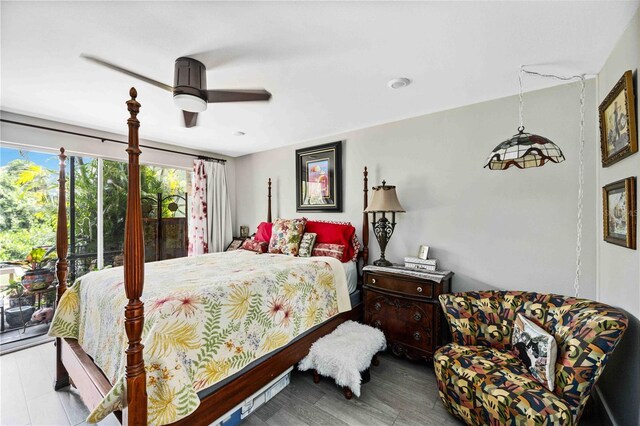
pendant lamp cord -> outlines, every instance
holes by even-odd
[[[586,86],[585,79],[585,74],[569,76],[561,76],[550,74],[539,73],[525,69],[525,66],[521,66],[519,74],[519,112],[520,126],[523,127],[523,105],[522,82],[522,77],[524,73],[548,78],[553,78],[565,81],[579,79],[581,84],[580,101],[580,125],[579,148],[578,184],[577,207],[577,220],[576,259],[574,285],[575,297],[579,296],[581,272],[582,231],[583,225],[584,165],[585,127],[585,90]]]

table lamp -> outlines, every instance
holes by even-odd
[[[373,213],[372,224],[374,233],[379,244],[381,252],[380,258],[372,263],[376,266],[392,266],[392,263],[385,259],[385,250],[388,242],[393,234],[396,223],[395,216],[395,212],[405,212],[397,197],[395,186],[386,185],[386,181],[382,180],[382,186],[372,187],[373,193],[371,204],[363,211],[367,213]],[[376,221],[376,213],[380,213],[383,215]],[[391,213],[391,222],[386,216],[387,213]]]

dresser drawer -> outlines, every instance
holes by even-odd
[[[367,274],[366,282],[365,284],[370,287],[397,292],[407,295],[419,296],[429,298],[433,298],[433,283],[428,281],[416,282],[415,280],[399,278],[376,274]]]
[[[436,308],[433,304],[425,302],[419,302],[374,291],[366,291],[365,296],[365,323],[383,331],[388,341],[401,343],[430,353],[434,352],[434,345],[432,327],[433,315]]]

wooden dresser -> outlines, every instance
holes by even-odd
[[[445,343],[447,325],[438,300],[438,295],[450,292],[453,273],[446,274],[440,282],[399,273],[387,267],[384,271],[364,271],[364,296],[365,324],[381,329],[386,336],[388,345],[395,355],[403,355],[410,359],[419,359],[432,360],[435,350]]]

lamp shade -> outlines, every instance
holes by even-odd
[[[556,163],[563,162],[565,158],[561,150],[555,143],[544,137],[537,135],[524,132],[524,127],[520,127],[517,134],[513,136],[508,140],[501,143],[492,151],[487,160],[484,167],[488,167],[492,170],[504,170],[512,166],[520,168],[538,167],[543,165],[548,161]]]
[[[404,208],[400,205],[396,192],[396,186],[386,185],[384,180],[383,182],[383,186],[372,187],[373,193],[371,202],[363,212],[405,212]]]

